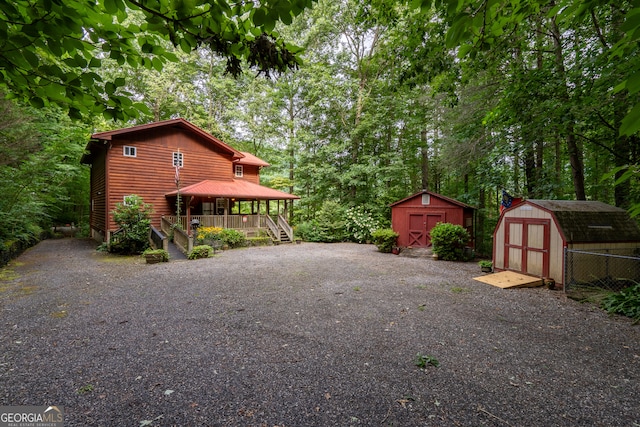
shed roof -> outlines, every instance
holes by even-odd
[[[566,241],[571,243],[640,241],[640,229],[636,221],[631,218],[626,210],[597,201],[540,200],[526,200],[510,209],[514,209],[525,204],[531,204],[550,212],[554,215]]]
[[[427,190],[423,190],[419,192],[390,204],[389,207],[393,207],[409,200],[415,197],[420,196],[423,194],[428,194],[432,196],[432,197],[436,197],[463,208],[476,209],[473,207],[465,204],[461,202],[443,195]]]

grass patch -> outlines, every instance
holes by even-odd
[[[0,281],[5,282],[13,281],[21,277],[20,276],[20,275],[16,273],[13,269],[14,268],[6,267],[0,270]]]
[[[430,366],[436,367],[440,367],[440,363],[434,356],[428,355],[422,355],[421,353],[417,353],[417,354],[414,360],[414,364],[421,369],[425,369]]]
[[[81,395],[92,392],[94,390],[94,386],[92,384],[88,384],[81,387],[77,390],[77,394]]]
[[[612,292],[601,288],[593,286],[576,286],[571,288],[567,292],[567,297],[577,301],[581,303],[589,303],[594,304],[600,306],[605,297],[607,297]]]
[[[53,312],[49,315],[53,318],[57,318],[60,319],[65,318],[68,316],[68,312],[65,310],[61,310],[59,311]]]

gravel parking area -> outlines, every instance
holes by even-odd
[[[378,253],[374,245],[306,243],[225,251],[209,259],[148,265],[138,257],[117,257],[96,252],[93,241],[69,238],[41,242],[0,272],[0,405],[63,405],[66,426],[603,426],[640,427],[640,326],[623,317],[610,317],[594,307],[567,299],[561,291],[534,289],[502,290],[471,279],[481,273],[476,263],[456,263]],[[414,363],[418,353],[430,362],[423,369]]]

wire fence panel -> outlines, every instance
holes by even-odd
[[[629,249],[593,251],[585,251],[565,249],[565,267],[564,290],[569,291],[581,287],[590,287],[613,291],[617,291],[640,282],[640,256]]]

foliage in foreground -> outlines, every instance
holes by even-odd
[[[370,211],[363,207],[354,207],[346,208],[337,202],[331,201],[325,201],[320,209],[312,220],[300,223],[296,228],[296,235],[306,241],[331,243],[338,242],[351,241],[359,243],[364,243],[373,239],[373,232],[383,226],[383,221],[375,217]]]
[[[122,254],[139,254],[149,247],[150,215],[152,212],[152,205],[144,203],[142,197],[135,195],[131,195],[126,198],[126,203],[117,203],[115,209],[112,213],[114,216],[114,221],[119,225],[119,232],[114,233],[110,247],[111,252]]]
[[[149,248],[143,252],[143,255],[147,255],[154,256],[160,258],[162,262],[168,262],[169,260],[169,252],[163,249],[153,249]]]
[[[440,363],[436,358],[430,355],[422,355],[421,353],[417,353],[414,363],[418,368],[425,369],[429,366],[439,367]]]
[[[345,220],[346,214],[346,209],[336,202],[330,201],[326,201],[318,212],[313,220],[299,224],[296,230],[296,234],[304,240],[312,242],[323,242],[330,243],[346,241],[348,236],[347,224]]]
[[[374,243],[378,248],[380,252],[389,253],[391,252],[393,247],[396,245],[397,239],[399,235],[394,230],[389,228],[375,230],[372,234],[372,238]]]
[[[188,260],[193,260],[203,258],[208,258],[212,256],[213,251],[211,246],[207,245],[198,245],[197,247],[196,245],[188,255]]]
[[[469,244],[470,238],[468,231],[462,226],[449,223],[443,223],[439,222],[430,232],[433,251],[442,260],[454,261],[465,260],[465,247]]]
[[[375,231],[380,228],[380,223],[371,214],[361,207],[353,207],[346,210],[346,226],[349,239],[359,243],[364,243],[372,239],[372,236]]]
[[[225,245],[231,248],[236,248],[244,245],[246,241],[245,235],[240,231],[233,229],[227,229],[219,227],[202,227],[198,229],[197,238],[197,244],[205,244],[210,245],[216,241],[220,242],[221,245]]]
[[[610,294],[603,299],[601,303],[601,307],[610,314],[620,314],[634,319],[635,323],[640,322],[640,283],[616,293]]]
[[[226,60],[226,72],[237,77],[245,64],[265,74],[297,68],[299,49],[284,42],[274,30],[277,23],[291,24],[292,18],[311,6],[312,0],[297,0],[281,2],[275,7],[269,2],[238,2],[232,9],[225,1],[203,0],[182,1],[160,0],[144,2],[144,7],[131,0],[118,1],[102,0],[88,2],[76,0],[37,2],[25,0],[0,3],[0,24],[3,34],[3,42],[0,48],[0,72],[3,76],[1,83],[17,96],[38,109],[50,104],[56,104],[67,110],[72,118],[88,117],[100,112],[108,119],[124,119],[138,116],[138,109],[147,110],[144,104],[134,102],[125,90],[128,81],[120,77],[107,81],[98,74],[107,61],[115,61],[118,65],[162,71],[166,61],[178,62],[178,57],[167,48],[167,41],[184,52],[191,52],[203,46]]]

